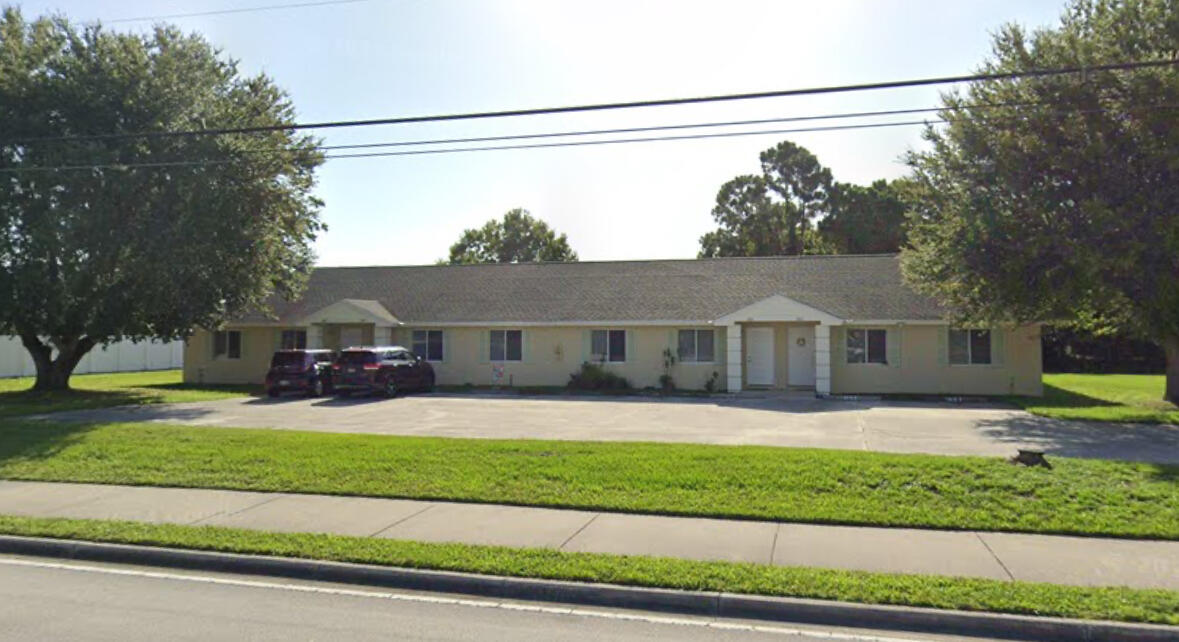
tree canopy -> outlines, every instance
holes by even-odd
[[[915,178],[909,250],[903,253],[904,275],[915,287],[940,299],[963,321],[984,324],[1039,321],[1066,321],[1127,331],[1160,344],[1168,355],[1166,398],[1179,403],[1179,130],[1174,109],[1179,102],[1179,68],[1163,67],[975,82],[965,91],[943,95],[945,126],[927,130],[930,150],[909,155]],[[994,35],[992,52],[979,71],[986,73],[1066,67],[1080,67],[1145,60],[1174,61],[1179,50],[1179,4],[1161,0],[1076,0],[1068,6],[1058,27],[1030,32],[1011,24]]]
[[[900,190],[903,181],[878,181],[867,187],[834,181],[831,172],[808,150],[789,141],[784,141],[760,154],[762,174],[738,176],[720,187],[712,215],[719,228],[700,237],[700,257],[751,256],[845,253],[886,253],[898,251],[905,238],[905,209]]]
[[[907,206],[902,196],[906,182],[903,178],[892,181],[880,179],[867,186],[845,183],[833,184],[827,215],[817,223],[821,235],[836,253],[851,254],[873,254],[898,252],[904,243]]]
[[[450,247],[449,264],[534,262],[538,261],[567,262],[577,261],[578,257],[569,244],[565,234],[557,234],[544,221],[534,218],[527,210],[516,208],[506,213],[501,220],[491,219],[481,228],[465,230],[458,241]]]
[[[315,168],[323,162],[315,140],[283,129],[261,134],[170,136],[144,136],[132,134],[214,128],[285,125],[294,123],[294,110],[286,95],[264,75],[247,76],[203,39],[163,25],[144,35],[111,32],[97,25],[77,28],[62,18],[28,20],[11,7],[0,14],[0,334],[18,334],[37,365],[37,388],[66,388],[74,366],[93,346],[123,339],[182,339],[198,327],[216,327],[225,319],[264,305],[271,295],[294,296],[302,289],[314,259],[310,244],[322,227],[318,215],[321,204],[312,194]]]

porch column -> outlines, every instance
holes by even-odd
[[[323,347],[323,327],[319,324],[312,323],[307,326],[306,331],[306,345],[308,349],[318,349]]]
[[[815,327],[814,347],[815,351],[815,392],[817,396],[831,395],[831,326],[821,323]]]
[[[726,325],[726,346],[727,388],[728,392],[738,392],[742,389],[743,373],[742,344],[742,327],[738,323]]]

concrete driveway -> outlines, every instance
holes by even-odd
[[[243,398],[206,402],[62,412],[41,417],[77,421],[153,421],[215,427],[252,427],[350,433],[478,438],[516,438],[601,441],[637,441],[759,445],[958,455],[1013,455],[1018,447],[1044,450],[1051,455],[1179,463],[1179,428],[1166,426],[1118,425],[1047,419],[1009,408],[939,403],[823,400],[810,397],[722,398],[656,398],[534,397],[438,393],[392,398]]]

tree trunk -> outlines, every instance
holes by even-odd
[[[1166,357],[1166,365],[1165,388],[1164,398],[1174,404],[1179,405],[1179,335],[1164,338],[1163,345]]]
[[[36,368],[36,380],[32,390],[39,391],[57,391],[68,390],[70,378],[79,361],[96,345],[96,341],[88,337],[55,337],[50,346],[33,333],[21,333],[20,336],[23,344],[30,353]],[[53,357],[54,346],[57,350],[57,357]]]

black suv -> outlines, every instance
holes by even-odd
[[[319,396],[327,392],[332,392],[332,364],[335,358],[335,351],[322,349],[310,350],[279,350],[274,353],[265,381],[265,386],[268,396],[275,397],[286,391],[298,391],[313,396]]]
[[[341,352],[334,365],[334,388],[337,395],[346,396],[355,391],[364,392],[381,392],[391,398],[399,392],[412,389],[428,391],[433,389],[435,376],[432,366],[427,362],[403,347],[398,346],[350,348]]]

